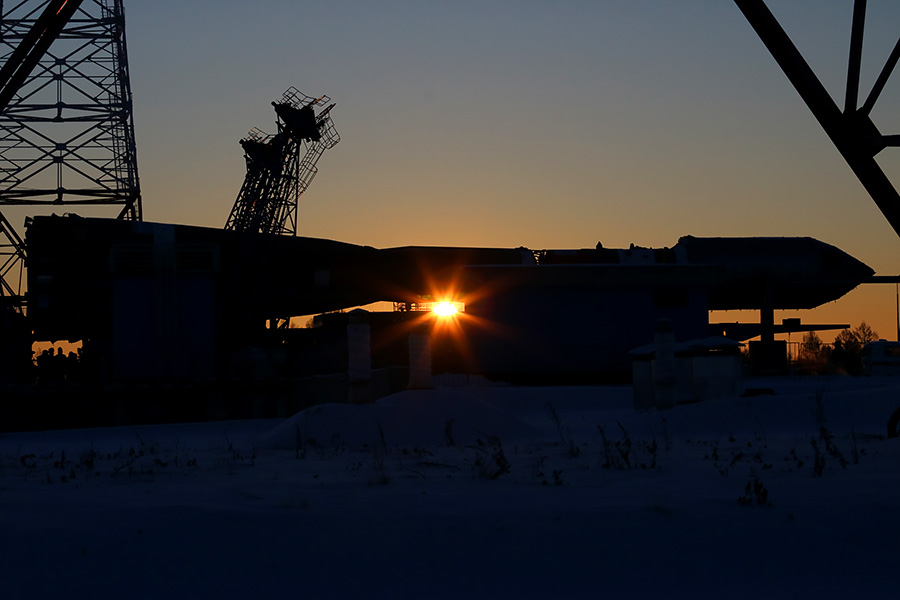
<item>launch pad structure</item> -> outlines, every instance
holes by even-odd
[[[465,302],[470,324],[462,333],[468,347],[440,349],[446,366],[501,377],[586,377],[627,368],[628,350],[650,341],[658,318],[671,320],[678,336],[728,335],[742,339],[760,335],[760,353],[779,353],[775,333],[811,330],[797,322],[773,323],[776,308],[813,308],[875,278],[870,268],[837,249],[810,238],[683,238],[671,248],[588,249],[532,251],[528,249],[406,247],[380,249],[297,235],[298,201],[316,175],[318,158],[341,140],[332,121],[333,104],[328,96],[310,97],[291,87],[273,103],[278,131],[270,136],[255,128],[240,142],[248,171],[223,230],[143,222],[122,0],[0,0],[0,207],[116,206],[117,219],[34,216],[22,236],[0,211],[0,327],[13,342],[0,347],[0,380],[8,379],[31,362],[23,350],[34,340],[81,340],[91,346],[98,382],[229,382],[240,376],[257,385],[282,377],[313,367],[312,376],[346,368],[347,339],[345,316],[320,318],[330,328],[301,332],[265,326],[288,317],[338,311],[383,300],[406,308],[439,298]],[[899,236],[900,197],[874,158],[883,148],[900,144],[900,136],[880,134],[869,115],[900,56],[899,40],[867,99],[859,106],[858,93],[866,1],[855,0],[845,109],[831,99],[762,0],[735,1]],[[417,328],[421,314],[379,315],[382,355],[374,359],[389,366],[405,353],[395,342]],[[710,309],[759,309],[759,326],[710,329]],[[22,290],[22,267],[27,262],[27,293]]]

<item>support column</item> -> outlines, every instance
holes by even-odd
[[[774,305],[773,292],[770,284],[766,284],[763,300],[763,305],[760,311],[760,323],[761,327],[760,340],[765,345],[771,345],[774,340]]]
[[[774,290],[771,282],[764,282],[762,305],[760,312],[760,342],[750,342],[750,350],[752,370],[756,374],[778,374],[786,372],[788,368],[787,355],[787,342],[775,340],[774,308]]]

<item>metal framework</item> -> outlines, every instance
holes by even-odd
[[[335,106],[327,95],[317,98],[306,96],[292,86],[283,95],[279,102],[272,102],[277,116],[278,134],[268,135],[255,128],[240,142],[243,149],[247,168],[245,179],[225,226],[229,230],[286,235],[296,235],[299,198],[308,187],[318,171],[316,164],[324,151],[341,141],[329,113]],[[323,108],[319,113],[315,113],[315,107]]]
[[[13,299],[18,297],[21,291],[25,253],[25,247],[24,242],[6,218],[0,212],[0,297]]]
[[[851,28],[848,76],[843,111],[839,108],[768,8],[763,0],[734,0],[738,6],[816,118],[895,231],[900,237],[900,196],[875,159],[876,155],[888,146],[900,146],[900,135],[882,135],[870,117],[872,111],[900,57],[900,39],[895,45],[866,99],[859,106],[859,84],[863,46],[866,0],[855,0]]]
[[[121,219],[141,220],[142,212],[132,111],[132,101],[126,47],[123,0],[0,0],[0,143],[0,206],[119,205]],[[17,258],[25,257],[20,238],[1,215],[2,231]],[[2,294],[19,293],[5,278],[12,267],[6,263],[2,271]]]

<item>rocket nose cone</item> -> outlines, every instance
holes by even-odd
[[[855,285],[871,278],[876,273],[873,269],[864,263],[845,252],[832,246],[825,256],[824,266],[827,276],[831,279],[851,283]]]
[[[865,280],[870,278],[875,275],[875,270],[870,267],[861,261],[851,257],[851,258],[855,263],[853,267],[856,272],[861,280]]]

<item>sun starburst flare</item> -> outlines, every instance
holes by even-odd
[[[432,310],[437,316],[444,317],[452,316],[458,312],[457,308],[456,308],[452,302],[447,301],[438,302],[432,309]]]

